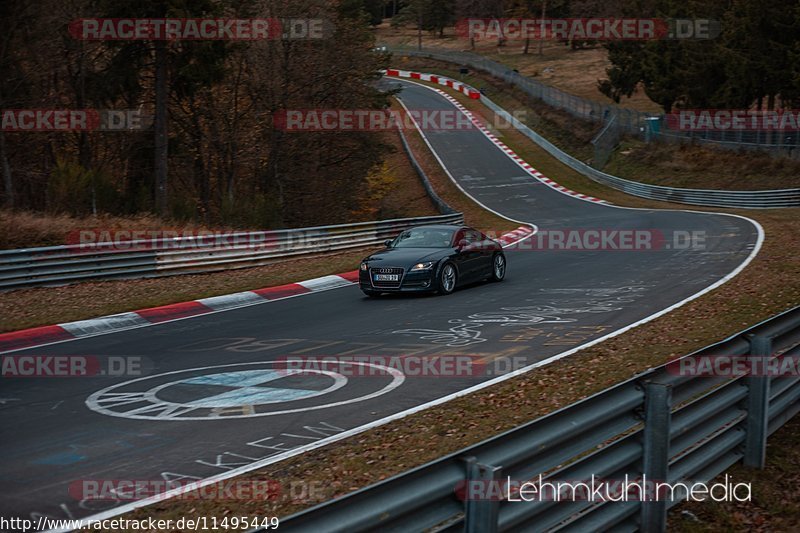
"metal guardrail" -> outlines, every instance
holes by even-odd
[[[611,115],[603,128],[591,141],[594,155],[592,164],[595,168],[602,169],[607,163],[612,155],[619,145],[621,138],[619,129],[616,126],[617,115]]]
[[[610,113],[619,116],[619,128],[630,134],[640,135],[640,129],[646,118],[657,114],[640,112],[594,101],[571,94],[521,74],[505,65],[474,53],[458,51],[431,49],[419,50],[387,45],[387,50],[395,54],[413,57],[419,57],[459,64],[483,71],[519,88],[532,97],[542,101],[549,106],[565,111],[578,119],[595,122],[603,122]]]
[[[437,194],[432,185],[429,178],[415,156],[399,123],[397,129],[403,149],[416,172],[420,178],[428,196],[437,208],[441,214],[452,214],[457,212],[450,206]]]
[[[636,196],[650,199],[704,206],[761,209],[800,206],[800,188],[792,189],[762,190],[743,190],[739,191],[704,189],[677,188],[641,183],[604,173],[568,154],[531,129],[512,115],[483,95],[481,101],[505,120],[509,121],[518,130],[558,160],[571,168],[595,181],[626,193]]]
[[[629,194],[645,198],[694,205],[717,207],[750,208],[758,209],[800,206],[800,188],[750,191],[734,191],[707,189],[676,188],[640,183],[607,174],[569,155],[539,135],[515,118],[509,119],[509,114],[483,95],[481,101],[513,124],[518,129],[558,160],[593,180]],[[391,51],[405,55],[429,58],[461,63],[487,72],[521,88],[527,93],[553,107],[564,110],[581,119],[602,122],[612,116],[616,133],[643,135],[648,138],[668,138],[666,133],[653,134],[649,118],[664,118],[651,113],[644,113],[590,101],[567,93],[519,74],[496,62],[470,53],[426,50],[422,51],[408,50],[388,47]],[[763,144],[755,145],[749,137],[749,142],[739,141],[734,146],[746,148],[762,148],[768,146]],[[714,132],[705,132],[697,139],[701,142],[716,142],[708,136]],[[781,146],[792,150],[795,146]]]
[[[489,533],[497,531],[664,531],[667,509],[686,497],[679,489],[676,498],[642,502],[552,501],[511,502],[503,499],[463,499],[461,489],[508,478],[522,482],[542,476],[543,481],[603,479],[645,479],[679,483],[707,483],[740,459],[748,466],[764,467],[767,438],[800,410],[800,376],[687,377],[668,368],[710,356],[765,356],[800,357],[800,306],[714,345],[644,373],[544,417],[364,489],[288,517],[281,522],[282,531],[459,531]]]
[[[704,206],[760,209],[790,207],[800,206],[800,189],[756,190],[729,191],[724,190],[676,188],[640,183],[604,173],[568,154],[534,131],[522,122],[472,87],[443,76],[436,75],[439,85],[446,85],[451,82],[463,88],[470,94],[478,94],[480,101],[505,121],[509,123],[558,160],[578,172],[597,182],[632,195],[650,199]],[[421,80],[434,75],[420,74]],[[616,121],[618,117],[614,115],[611,120]],[[398,73],[409,73],[397,70]]]
[[[142,240],[54,246],[0,251],[0,290],[46,285],[55,285],[91,279],[154,277],[225,270],[258,266],[301,255],[361,248],[377,245],[408,227],[438,223],[463,223],[463,216],[460,212],[443,215],[385,220],[381,221],[256,232],[240,232],[219,234],[206,237],[179,237],[170,239]]]
[[[505,65],[474,53],[468,52],[437,49],[428,49],[418,50],[399,46],[383,46],[387,50],[396,54],[417,57],[421,57],[460,64],[484,71],[517,87],[530,96],[540,100],[548,105],[562,110],[579,119],[596,122],[604,122],[609,115],[618,116],[617,127],[626,134],[646,138],[652,133],[646,127],[647,118],[657,118],[662,134],[649,137],[682,142],[694,142],[709,144],[728,149],[758,149],[794,158],[800,157],[800,136],[793,132],[783,135],[778,135],[773,132],[743,131],[718,131],[684,132],[674,131],[667,135],[663,132],[664,114],[643,112],[594,101],[574,95],[524,75]]]

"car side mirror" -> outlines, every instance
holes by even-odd
[[[464,239],[461,240],[457,242],[456,248],[460,251],[467,247],[468,245],[468,241]]]
[[[388,239],[384,241],[385,248],[386,247],[390,247],[393,241],[392,239]]]

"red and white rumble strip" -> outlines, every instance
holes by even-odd
[[[203,314],[237,308],[353,284],[358,281],[358,270],[341,274],[323,277],[295,283],[191,301],[91,319],[0,334],[0,352],[14,351],[34,346],[161,323]]]
[[[606,201],[573,191],[561,185],[545,176],[524,160],[494,135],[481,120],[476,117],[459,102],[454,98],[442,90],[431,88],[443,96],[468,117],[473,124],[487,137],[521,167],[529,175],[553,189],[581,200],[596,203],[609,204]],[[454,89],[468,96],[472,99],[480,100],[482,96],[479,91],[467,85],[443,76],[392,69],[386,69],[385,76],[407,78],[434,83]]]
[[[215,312],[223,311],[356,284],[360,273],[356,270],[336,275],[330,275],[294,283],[179,303],[85,320],[40,327],[0,334],[0,353],[4,353],[79,338],[152,325]],[[512,244],[532,234],[532,229],[523,225],[497,239],[505,246]]]

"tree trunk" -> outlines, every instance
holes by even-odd
[[[539,36],[538,55],[543,55],[543,45],[545,36],[543,31],[542,34]],[[546,17],[546,12],[547,0],[543,0],[542,9],[542,14],[541,18],[544,25],[544,21]]]
[[[15,198],[12,175],[11,169],[8,161],[4,133],[1,129],[0,131],[0,166],[2,166],[2,170],[5,195],[5,207],[12,209],[15,207]]]
[[[420,6],[418,9],[418,45],[418,50],[421,51],[422,49],[422,28],[423,22],[422,9]]]
[[[209,223],[210,203],[210,184],[206,167],[202,158],[202,152],[198,151],[195,155],[194,160],[195,185],[198,189],[200,218],[206,223]]]
[[[79,142],[78,151],[79,163],[83,170],[87,172],[91,172],[90,180],[91,214],[97,216],[96,177],[92,171],[91,150],[87,130],[83,129],[79,133]],[[77,109],[86,109],[85,82],[85,53],[82,40],[80,43],[80,52],[78,56],[78,75],[77,98]]]
[[[168,140],[167,101],[168,95],[167,46],[165,41],[155,41],[155,140],[154,144],[155,150],[154,170],[155,174],[155,197],[156,211],[162,216],[168,216],[168,181],[167,172]]]

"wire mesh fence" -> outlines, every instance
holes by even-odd
[[[595,145],[595,166],[611,155],[606,144],[616,146],[623,135],[635,136],[649,142],[656,141],[707,144],[734,150],[760,150],[775,155],[800,159],[800,131],[682,131],[668,127],[665,115],[638,111],[595,101],[574,95],[521,74],[515,70],[498,62],[470,52],[426,49],[421,50],[386,46],[387,50],[399,55],[428,58],[462,65],[486,72],[518,88],[531,97],[539,100],[552,107],[562,110],[579,119],[597,123],[611,124],[611,128],[604,128],[599,148]]]
[[[612,115],[604,127],[594,138],[591,142],[594,149],[594,155],[592,164],[595,168],[602,169],[609,160],[613,152],[619,144],[621,137],[620,131],[616,124],[617,120],[617,115]]]

